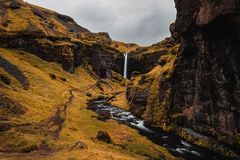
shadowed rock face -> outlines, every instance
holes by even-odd
[[[128,54],[128,78],[131,78],[132,74],[137,73],[141,74],[145,74],[152,70],[155,67],[159,65],[164,66],[166,62],[162,61],[159,57],[168,55],[171,50],[177,45],[179,45],[179,37],[176,31],[175,32],[175,27],[174,23],[170,25],[170,30],[172,34],[172,36],[160,42],[147,47],[140,47],[133,51]]]
[[[240,57],[239,55],[240,51],[240,2],[232,0],[216,0],[212,1],[202,0],[175,0],[177,11],[177,21],[169,27],[172,34],[172,39],[176,42],[181,41],[181,47],[175,62],[173,74],[168,78],[164,78],[164,74],[160,73],[158,82],[149,75],[142,76],[143,82],[136,85],[128,85],[127,98],[131,103],[130,110],[135,114],[144,118],[145,122],[151,125],[160,127],[167,130],[170,128],[176,131],[180,128],[190,128],[199,133],[211,137],[216,141],[232,146],[239,147],[240,119],[240,67],[239,63]],[[220,151],[216,148],[220,144],[211,148]],[[167,64],[161,62],[162,67]],[[173,128],[171,126],[178,126]]]
[[[173,112],[183,113],[188,110],[188,114],[185,114],[186,120],[185,125],[192,128],[196,131],[216,137],[220,141],[225,142],[232,145],[238,143],[237,136],[239,136],[240,130],[240,67],[239,63],[240,57],[240,29],[240,1],[236,0],[215,0],[211,1],[205,0],[198,0],[194,1],[188,0],[175,0],[176,4],[177,12],[176,29],[179,33],[181,37],[182,49],[179,55],[176,64],[176,68],[173,75],[173,79],[171,108]]]
[[[164,124],[167,120],[168,110],[169,94],[171,87],[171,81],[170,81],[174,67],[175,57],[177,56],[179,48],[179,38],[178,34],[175,30],[175,26],[174,23],[170,25],[170,29],[172,36],[159,43],[153,45],[149,47],[144,48],[140,48],[130,54],[129,63],[129,69],[130,73],[133,72],[132,76],[132,80],[135,81],[134,79],[139,76],[140,80],[136,83],[128,85],[126,94],[127,98],[130,103],[130,111],[134,114],[144,119],[147,124],[153,125]],[[161,68],[157,71],[151,70],[156,67]]]
[[[28,89],[30,84],[28,80],[21,70],[19,70],[16,66],[12,64],[7,60],[2,57],[0,57],[0,68],[4,68],[3,69],[14,77],[15,77],[15,79],[19,81],[25,90],[27,90]],[[10,84],[10,79],[9,82]]]

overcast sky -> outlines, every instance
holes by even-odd
[[[54,10],[62,14],[68,15],[75,19],[78,24],[88,29],[93,32],[108,32],[112,39],[119,40],[125,42],[130,42],[137,43],[141,45],[149,45],[160,41],[170,35],[169,29],[169,25],[175,20],[176,14],[174,0],[25,0],[25,1],[50,9]]]

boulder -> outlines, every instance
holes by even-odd
[[[99,131],[96,138],[101,141],[109,144],[112,143],[111,137],[110,136],[107,132],[101,131]]]
[[[86,144],[85,143],[81,141],[77,141],[73,146],[69,148],[69,151],[75,150],[79,150],[86,149],[88,148]]]
[[[111,116],[110,111],[106,111],[102,110],[97,112],[98,114],[97,119],[103,121],[105,121],[111,118]]]
[[[21,4],[14,0],[10,2],[9,7],[9,8],[15,10],[13,9],[17,9],[21,8]]]

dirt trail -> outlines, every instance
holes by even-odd
[[[80,92],[89,90],[96,86],[98,84],[102,84],[107,86],[111,88],[112,90],[112,87],[106,82],[102,80],[100,80],[93,84],[89,85],[84,87],[80,89],[73,88],[68,91],[69,92],[69,96],[66,101],[62,104],[61,104],[56,107],[57,109],[55,113],[49,117],[47,121],[45,127],[46,125],[48,129],[51,133],[53,138],[56,139],[60,136],[59,135],[63,128],[63,125],[67,117],[67,111],[68,107],[72,102],[74,98],[73,92]]]
[[[72,103],[74,97],[73,94],[74,89],[72,89],[68,91],[70,96],[68,98],[66,102],[58,106],[57,105],[57,110],[54,115],[51,116],[47,121],[47,125],[48,129],[52,130],[51,129],[53,128],[52,133],[53,138],[56,139],[58,138],[61,131],[63,127],[63,125],[66,119],[67,115],[67,110],[68,106]]]

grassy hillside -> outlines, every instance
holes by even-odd
[[[4,64],[0,67],[0,117],[1,121],[0,126],[0,152],[0,160],[13,160],[40,159],[47,160],[51,159],[58,160],[99,159],[99,160],[108,159],[140,159],[159,158],[163,154],[170,159],[174,158],[163,148],[154,144],[140,135],[135,130],[111,120],[103,122],[96,119],[96,114],[86,109],[87,100],[102,95],[106,95],[110,96],[116,92],[124,92],[125,88],[117,82],[106,81],[112,87],[109,87],[100,82],[87,70],[83,67],[77,68],[75,74],[71,74],[63,70],[59,64],[46,62],[31,54],[23,51],[6,49],[0,48],[0,57],[10,63]],[[97,141],[95,137],[100,130],[108,132],[113,140],[114,144],[107,144]],[[28,83],[28,88],[23,88],[22,82],[15,78],[20,75],[23,75]],[[76,148],[72,149],[79,140],[88,146],[84,149]],[[6,65],[15,67],[18,72],[8,72]]]
[[[99,44],[103,45],[109,48],[117,50],[119,52],[128,52],[135,49],[139,47],[138,45],[134,44],[126,44],[122,42],[112,41],[108,34],[103,32],[97,33],[93,33],[81,26],[76,23],[71,17],[64,15],[58,13],[38,6],[32,5],[21,0],[2,0],[0,3],[0,35],[4,37],[15,36],[23,36],[30,35],[38,39],[42,39],[44,37],[49,40],[55,42],[55,40],[60,39],[65,42],[72,44],[78,43],[82,43],[86,45]]]

